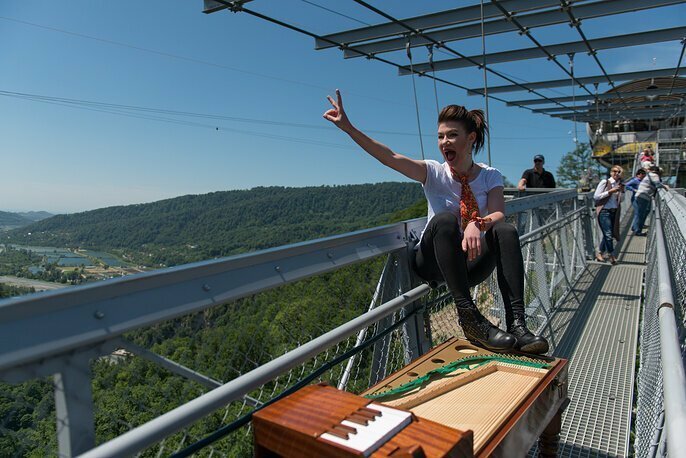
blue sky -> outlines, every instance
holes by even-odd
[[[320,116],[328,108],[325,96],[340,87],[350,118],[356,125],[404,155],[421,157],[411,78],[398,76],[394,68],[368,59],[343,59],[339,50],[315,51],[313,39],[241,13],[202,14],[202,0],[168,0],[164,2],[76,0],[5,0],[0,3],[0,92],[0,199],[0,211],[46,210],[53,212],[74,212],[108,206],[147,202],[181,195],[273,185],[292,186],[331,185],[404,180],[401,176],[375,162]],[[555,172],[562,154],[573,149],[574,124],[490,101],[492,163],[514,182],[536,154],[546,155],[546,168]],[[299,0],[255,0],[246,7],[323,35],[385,20],[351,1]],[[582,27],[589,38],[679,26],[686,24],[686,7],[679,5],[602,19],[587,20]],[[609,73],[676,66],[681,47],[678,41],[602,52],[598,54]],[[431,79],[415,78],[426,158],[440,158],[435,143],[436,100]],[[57,104],[16,97],[17,93],[219,116],[215,118],[128,111],[125,116],[75,107],[70,101]],[[543,59],[501,64],[493,67],[523,82],[562,78],[566,75]],[[372,3],[398,19],[478,2],[430,1],[376,2]],[[484,100],[438,83],[438,104],[456,103],[482,109]],[[532,46],[526,38],[511,33],[486,37],[487,52]],[[580,39],[575,31],[564,25],[531,30],[543,44]],[[484,74],[472,68],[441,72],[436,75],[469,87],[480,87]],[[586,54],[575,56],[575,73],[581,77],[601,73]],[[481,53],[481,39],[472,39],[451,46],[468,55]],[[544,91],[548,96],[571,95],[571,87]],[[394,62],[408,64],[403,52],[387,56]],[[524,92],[502,95],[509,100],[529,98]],[[416,62],[426,61],[426,50],[413,51]],[[580,141],[587,141],[583,123],[576,127]],[[489,85],[508,84],[490,74]],[[325,6],[349,17],[334,14],[314,5]],[[436,61],[449,56],[436,53]]]

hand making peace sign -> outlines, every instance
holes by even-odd
[[[336,91],[337,101],[334,101],[329,95],[327,98],[333,107],[333,108],[326,111],[323,115],[323,117],[331,122],[339,128],[346,132],[352,126],[344,110],[343,105],[342,98],[339,90],[337,88]]]

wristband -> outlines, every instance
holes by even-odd
[[[469,222],[468,224],[472,222],[474,222],[476,226],[480,231],[484,232],[486,231],[485,226],[486,223],[489,223],[493,220],[489,217],[484,218],[478,217],[473,217]]]

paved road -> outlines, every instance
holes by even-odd
[[[66,287],[71,285],[62,284],[31,279],[9,276],[0,276],[0,283],[4,283],[9,284],[16,286],[29,287],[33,287],[37,291],[52,290]]]

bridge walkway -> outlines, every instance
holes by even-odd
[[[627,222],[631,219],[626,217],[622,233],[623,239],[616,266],[590,261],[587,271],[581,276],[564,303],[556,310],[543,334],[552,342],[554,356],[569,358],[569,396],[571,402],[564,413],[559,453],[559,457],[624,457],[630,454],[630,433],[634,376],[639,328],[640,308],[645,261],[646,238],[628,234]]]

